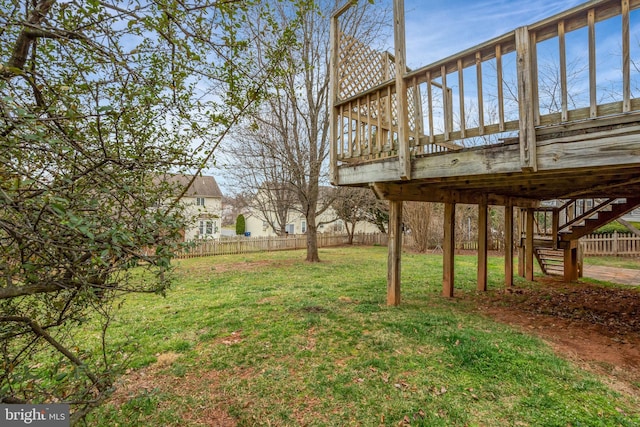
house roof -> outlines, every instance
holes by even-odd
[[[191,197],[199,196],[204,197],[215,197],[220,198],[222,197],[222,193],[214,177],[212,176],[196,176],[193,182],[189,187],[184,196]],[[183,188],[189,184],[193,177],[193,175],[188,175],[176,174],[167,176],[169,182]]]

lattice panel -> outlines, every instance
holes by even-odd
[[[395,77],[395,64],[389,53],[376,51],[353,37],[341,33],[339,55],[339,74],[340,82],[339,99],[344,99],[352,97]],[[418,106],[421,101],[420,92],[411,86],[407,92],[409,120],[409,127],[414,133],[416,124],[419,120],[416,116],[420,110]],[[364,116],[376,117],[378,113],[377,108],[371,109],[361,105],[360,113]],[[391,122],[393,126],[397,126],[397,104],[393,95]],[[352,112],[357,114],[357,109]]]
[[[342,105],[338,114],[339,127],[338,138],[338,159],[345,161],[363,161],[379,159],[397,154],[397,132],[399,120],[395,87],[395,65],[392,55],[372,49],[355,38],[342,34],[340,40],[340,46],[338,58],[339,88],[339,100],[352,99],[348,103]],[[418,149],[419,139],[423,135],[422,100],[420,87],[409,85],[407,92],[408,136],[412,150]],[[380,86],[378,90],[362,94],[375,86]],[[381,86],[385,81],[390,84]]]
[[[388,54],[376,51],[352,37],[345,34],[341,34],[340,39],[338,73],[339,71],[339,99],[345,99],[356,95],[382,83],[394,77],[394,65]]]

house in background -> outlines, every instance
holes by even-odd
[[[184,230],[184,238],[186,241],[205,238],[219,238],[221,234],[222,202],[222,193],[214,177],[212,176],[197,176],[191,184],[189,184],[193,177],[192,175],[185,175],[177,174],[170,176],[169,180],[179,188],[183,188],[189,186],[187,191],[182,199],[182,203],[186,206],[186,214],[189,219],[189,224],[186,230]]]
[[[640,222],[640,208],[638,208],[623,216],[622,218],[627,221],[632,222]]]
[[[268,237],[277,236],[281,224],[279,218],[287,217],[283,228],[287,235],[306,234],[307,230],[307,218],[301,213],[300,204],[290,197],[288,202],[283,202],[287,207],[281,210],[280,217],[276,213],[273,198],[264,195],[267,190],[263,187],[244,210],[245,222],[245,231],[252,237]],[[316,223],[318,227],[318,233],[339,234],[347,234],[346,224],[339,217],[334,209],[330,206],[316,217]],[[357,221],[354,233],[379,233],[380,231],[375,224],[365,221]]]
[[[245,230],[252,237],[264,237],[277,236],[276,232],[270,224],[271,223],[276,224],[275,213],[266,211],[266,213],[254,208],[248,207],[244,211],[245,219]],[[346,234],[347,231],[343,220],[339,219],[333,208],[329,208],[317,216],[316,220],[318,225],[318,233],[342,234]],[[287,217],[285,230],[288,235],[303,234],[307,233],[307,222],[305,217],[298,209],[290,208]],[[378,228],[375,224],[365,221],[360,221],[356,224],[355,233],[376,233],[380,232]],[[265,215],[271,215],[268,221]]]

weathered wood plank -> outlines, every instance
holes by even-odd
[[[432,143],[434,142],[434,134],[433,111],[433,104],[432,83],[431,72],[427,71],[426,74],[426,79],[428,102],[428,112],[429,142]]]
[[[590,9],[587,16],[588,22],[588,36],[589,68],[589,83],[590,105],[590,117],[593,118],[597,117],[598,113],[597,109],[596,86],[597,81],[596,78],[596,47],[595,24],[595,9]]]
[[[525,252],[525,276],[526,280],[531,281],[535,280],[534,279],[534,210],[535,209],[529,208],[526,211]]]
[[[476,77],[477,85],[478,119],[478,130],[480,135],[485,135],[484,122],[484,102],[483,98],[482,69],[482,60],[480,52],[476,52]],[[464,100],[462,97],[461,101],[463,104]]]
[[[532,207],[538,207],[540,203],[537,199],[530,199],[522,197],[507,196],[489,193],[487,194],[481,194],[477,191],[470,191],[446,189],[439,189],[436,185],[412,186],[400,183],[375,183],[371,185],[375,192],[378,198],[385,200],[395,200],[429,202],[460,204],[479,204],[485,202],[489,204],[498,206],[513,205]]]
[[[578,280],[578,269],[577,248],[574,244],[572,247],[566,248],[564,250],[564,260],[563,264],[564,270],[564,282],[573,282]]]
[[[454,272],[455,242],[455,204],[451,203],[446,203],[444,207],[444,227],[443,250],[443,297],[454,297]]]
[[[558,24],[559,52],[560,71],[561,109],[561,118],[562,122],[566,122],[568,119],[568,100],[567,77],[566,52],[566,43],[564,22],[562,19]]]
[[[477,290],[482,292],[487,290],[487,265],[488,245],[487,247],[488,239],[488,206],[486,200],[483,200],[478,206],[478,249],[477,272]]]
[[[532,70],[531,55],[530,36],[527,27],[521,27],[516,30],[517,58],[518,94],[518,99],[520,123],[520,155],[521,165],[524,170],[530,170],[535,171],[537,167],[535,144],[535,118],[534,99],[536,96],[532,79]]]
[[[340,107],[334,106],[338,98],[339,70],[338,66],[339,60],[339,25],[338,18],[341,14],[335,13],[331,17],[330,36],[330,91],[329,98],[332,106],[331,110],[330,125],[330,132],[333,143],[330,144],[330,182],[335,185],[338,181],[338,172],[337,163],[338,155],[337,151],[338,131],[338,121],[340,118]]]
[[[411,179],[411,165],[409,141],[408,110],[407,97],[407,83],[404,77],[406,69],[405,17],[403,0],[394,0],[393,4],[394,10],[394,35],[396,75],[396,99],[397,103],[396,108],[398,119],[398,166],[399,178],[403,180],[407,180]]]
[[[401,300],[401,263],[402,241],[402,207],[403,203],[400,201],[391,201],[389,204],[389,229],[388,252],[388,266],[387,289],[387,305],[396,306],[400,304]]]
[[[525,221],[526,209],[518,208],[517,230],[518,264],[518,276],[525,278],[525,253],[523,236],[526,230]]]
[[[462,60],[459,58],[457,62],[458,66],[458,76],[459,98],[459,108],[460,134],[461,138],[466,138],[466,119],[465,115],[464,78],[464,70],[462,66]]]
[[[622,0],[621,6],[622,10],[622,58],[623,80],[623,112],[629,112],[631,109],[631,104],[630,99],[631,96],[630,79],[630,9],[629,0]]]
[[[503,76],[502,53],[502,48],[500,44],[497,44],[495,48],[496,62],[496,84],[498,93],[499,125],[499,131],[501,132],[505,130],[504,100],[503,87]],[[464,99],[462,95],[460,99]]]
[[[505,231],[504,241],[505,245],[505,256],[504,260],[505,266],[505,287],[513,287],[513,218],[514,212],[513,205],[507,204],[504,209]]]
[[[589,140],[583,140],[588,136],[578,137],[567,137],[542,141],[538,142],[538,171],[555,171],[594,167],[607,167],[616,168],[627,165],[640,164],[640,134],[618,135],[616,131],[608,131],[613,133],[608,138],[605,131],[602,135],[588,134]],[[513,174],[520,172],[520,151],[517,145],[510,144],[457,151],[422,157],[414,159],[411,174],[415,180],[450,178],[481,175],[494,175],[499,180],[504,179],[499,175],[509,173]],[[340,185],[357,185],[362,183],[392,181],[397,180],[397,169],[390,160],[357,166],[340,167]]]

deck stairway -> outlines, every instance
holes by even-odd
[[[538,246],[534,248],[534,254],[539,265],[542,271],[545,275],[553,275],[562,276],[564,273],[564,255],[563,250],[544,247],[542,246]]]
[[[632,198],[584,199],[571,200],[559,207],[542,209],[536,211],[537,236],[534,240],[534,254],[544,274],[549,275],[564,275],[564,248],[568,247],[572,242],[619,218],[640,206],[640,197],[630,197]]]

